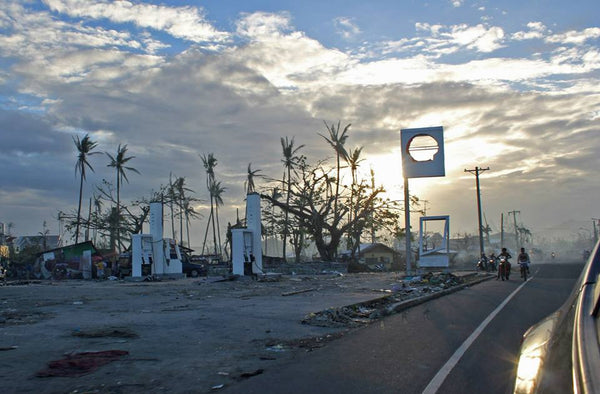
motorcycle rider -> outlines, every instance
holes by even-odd
[[[500,259],[504,258],[506,265],[502,267],[498,266],[498,274],[497,279],[502,278],[503,281],[505,276],[508,279],[510,272],[511,266],[509,260],[512,257],[506,248],[502,248],[502,250],[498,257]]]
[[[493,251],[489,258],[489,262],[491,267],[490,267],[492,271],[496,271],[497,262],[498,258],[496,257],[494,252]]]
[[[530,263],[530,259],[528,253],[526,253],[524,248],[521,248],[521,251],[519,255],[518,256],[518,263],[521,264],[525,264],[527,270],[527,274],[531,273],[530,272],[529,267]]]
[[[486,253],[482,253],[481,257],[478,263],[478,267],[482,270],[487,271],[487,262],[488,260],[486,255],[484,254]]]

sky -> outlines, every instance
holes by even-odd
[[[123,202],[141,198],[169,183],[169,175],[182,176],[198,198],[209,200],[201,155],[213,153],[218,161],[216,176],[226,188],[220,223],[235,222],[236,210],[244,208],[244,184],[248,164],[270,178],[282,176],[282,137],[293,138],[312,161],[334,155],[319,133],[326,133],[325,124],[351,124],[346,148],[363,147],[362,175],[367,176],[371,168],[391,199],[403,199],[400,132],[406,128],[443,126],[446,176],[409,180],[409,190],[427,203],[427,215],[450,215],[450,233],[477,233],[475,177],[464,169],[490,168],[480,176],[483,215],[495,232],[500,230],[500,216],[518,210],[517,220],[535,233],[575,223],[569,232],[591,231],[593,217],[598,217],[600,129],[600,3],[596,1],[472,1],[468,0],[296,1],[279,0],[207,1],[0,0],[0,222],[13,224],[14,235],[37,235],[45,223],[52,234],[58,233],[58,211],[71,212],[78,208],[79,176],[74,172],[77,155],[72,138],[88,135],[99,144],[96,150],[114,155],[119,144],[128,146],[129,164],[142,174],[129,173],[120,195]],[[115,174],[105,154],[92,156],[83,198],[89,198],[103,178],[114,183]],[[206,202],[196,206],[204,218],[193,223],[192,245],[200,244],[208,213]]]

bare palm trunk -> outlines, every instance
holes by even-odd
[[[179,202],[180,204],[180,244],[183,244],[183,201],[181,197]]]
[[[191,248],[191,246],[189,234],[189,216],[186,212],[186,225],[187,243],[187,247],[190,248]]]
[[[80,180],[79,201],[76,228],[75,243],[77,244],[78,243],[79,235],[79,230],[81,214],[82,197],[83,185],[83,176],[82,174]]]
[[[221,245],[222,245],[221,241],[220,232],[220,227],[218,211],[218,205],[216,205],[215,208],[215,213],[217,224],[217,231],[219,245],[218,243],[219,256],[220,255],[222,254],[222,250]]]
[[[90,230],[91,216],[91,212],[92,198],[89,199],[88,213],[87,226],[85,234],[85,241],[89,241],[90,239]]]
[[[213,208],[211,205],[212,228],[213,230],[214,253],[215,257],[216,256],[218,255],[217,250],[217,242],[216,231],[215,220],[213,212]]]
[[[284,228],[283,241],[283,260],[287,263],[286,253],[287,241],[287,237],[289,230],[289,207],[291,188],[291,169],[292,168],[288,167],[287,191],[286,202],[286,207]]]
[[[211,209],[207,223],[207,224],[203,241],[202,254],[203,255],[204,255],[208,232],[210,227],[210,225],[212,218],[212,211]]]
[[[174,216],[174,212],[173,201],[174,197],[175,196],[171,195],[170,204],[169,203],[170,208],[171,216],[172,238],[175,239],[176,237],[175,233]]]
[[[116,232],[117,232],[116,236],[117,240],[117,252],[120,252],[121,248],[121,243],[120,234],[121,230],[120,225],[120,181],[119,174],[117,174],[117,227]]]

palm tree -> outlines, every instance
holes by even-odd
[[[184,243],[183,242],[183,220],[184,212],[183,214],[184,206],[184,202],[187,198],[185,194],[187,192],[194,192],[190,189],[185,186],[185,177],[178,177],[175,181],[174,186],[178,200],[177,205],[179,206],[180,226],[180,244]]]
[[[205,233],[203,244],[202,255],[204,253],[208,231],[210,227],[212,220],[213,230],[213,238],[217,239],[215,238],[214,212],[214,197],[211,191],[211,186],[215,180],[215,176],[214,169],[217,164],[217,160],[212,152],[207,155],[202,155],[201,157],[204,167],[206,171],[207,175],[206,185],[209,192],[210,200],[210,212]]]
[[[275,214],[274,212],[275,206],[273,203],[271,206],[271,218],[270,222],[271,225],[270,234],[275,237],[275,242],[276,240],[274,228],[275,222]],[[270,197],[274,200],[276,200],[282,196],[279,187],[274,187],[271,191]],[[268,239],[268,235],[265,241],[265,254],[269,255],[268,254],[268,247],[267,243]]]
[[[255,177],[257,173],[261,172],[261,170],[260,169],[254,170],[251,169],[251,163],[248,164],[247,175],[247,180],[246,184],[247,194],[253,193],[255,191],[255,187],[254,178]]]
[[[359,165],[364,159],[360,157],[363,147],[358,147],[360,148],[351,149],[349,153],[344,158],[349,167],[351,171],[352,179],[351,192],[350,199],[349,220],[351,223],[353,219],[354,207],[354,194],[358,183],[357,178],[357,172]],[[360,245],[360,239],[356,239],[356,245],[352,244],[354,243],[353,237],[355,236],[355,229],[351,227],[349,238],[351,249],[353,259],[356,247]]]
[[[197,218],[201,216],[200,214],[196,212],[194,208],[191,204],[193,199],[189,197],[186,197],[182,204],[183,211],[182,212],[185,216],[186,226],[187,242],[187,246],[191,249],[190,237],[189,226],[190,218]]]
[[[169,204],[171,216],[172,239],[176,239],[175,231],[175,227],[174,210],[173,206],[174,202],[176,199],[175,192],[175,188],[172,179],[172,173],[170,173],[169,178],[169,187],[167,191],[167,192],[169,196]]]
[[[83,183],[86,178],[86,168],[89,168],[93,172],[93,168],[88,160],[88,156],[100,153],[101,152],[92,152],[97,145],[97,142],[93,141],[87,133],[81,140],[78,135],[72,139],[75,143],[78,153],[78,159],[75,168],[75,173],[80,172],[80,179],[79,198],[76,227],[75,243],[78,244],[79,232],[79,228],[81,217],[81,210],[83,191]]]
[[[223,206],[224,202],[222,196],[226,188],[221,185],[221,182],[215,182],[211,186],[210,192],[213,197],[215,206],[215,214],[217,230],[216,232],[217,236],[216,238],[213,233],[215,245],[215,253],[216,255],[218,250],[218,255],[220,255],[222,251],[221,249],[220,226],[218,212],[219,206]],[[218,236],[218,249],[217,247],[217,238]],[[214,225],[214,219],[213,221],[213,227]]]
[[[281,136],[281,142],[283,153],[283,157],[284,169],[287,170],[287,188],[286,207],[289,208],[291,189],[291,171],[297,161],[297,153],[304,145],[294,148],[294,137],[292,137],[291,142],[286,136],[285,139]],[[289,220],[289,209],[285,209],[285,219],[283,233],[283,258],[286,262],[286,245],[288,232]]]
[[[329,143],[336,153],[337,172],[336,177],[336,187],[334,199],[334,216],[335,214],[334,222],[337,222],[338,218],[338,211],[337,209],[339,193],[340,175],[340,159],[346,160],[348,154],[344,146],[348,136],[347,132],[351,124],[346,125],[342,132],[340,134],[340,124],[339,120],[337,126],[333,124],[329,126],[324,122],[329,135],[328,137],[321,134],[318,134],[321,136]]]
[[[126,170],[141,174],[136,168],[126,166],[127,162],[136,157],[134,156],[126,157],[127,145],[123,145],[119,144],[116,156],[106,153],[110,160],[110,163],[106,166],[115,168],[117,175],[117,189],[116,187],[117,196],[117,248],[120,248],[120,200],[120,189],[123,179],[128,183],[129,183],[126,173]]]

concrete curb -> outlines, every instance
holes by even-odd
[[[472,286],[491,279],[495,277],[491,275],[486,277],[467,283],[456,286],[437,292],[433,293],[420,297],[403,301],[398,302],[390,306],[385,310],[390,314],[397,313],[410,308],[440,297],[459,291],[467,287]]]
[[[373,309],[378,310],[373,315],[366,319],[361,317],[358,326],[376,321],[385,316],[391,315],[418,305],[429,301],[461,290],[467,287],[475,285],[495,277],[494,275],[485,275],[487,276],[454,286],[450,288],[400,301],[394,299],[395,294],[388,294],[384,296],[368,300],[331,308],[307,315],[302,321],[303,324],[313,324],[319,326],[323,325],[310,322],[310,318],[314,315],[323,314],[327,315],[333,313],[334,317],[340,312],[343,314],[363,308]],[[347,327],[347,322],[345,319],[343,322],[339,322],[341,327]],[[477,275],[477,273],[463,275],[463,277],[471,277]],[[355,321],[350,315],[347,319]],[[333,322],[338,321],[334,318]],[[324,326],[332,326],[328,324]]]

